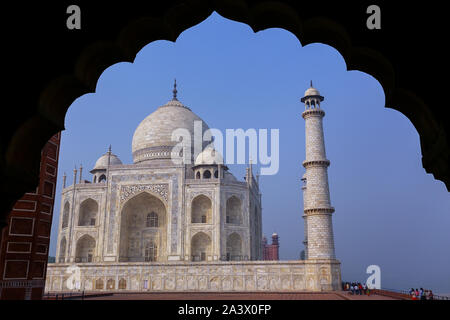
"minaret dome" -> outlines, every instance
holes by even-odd
[[[309,88],[305,91],[304,95],[305,96],[300,99],[302,103],[305,103],[305,109],[316,108],[320,108],[320,104],[324,99],[324,97],[320,95],[320,92],[315,88],[313,86],[311,80],[310,84],[310,88]]]

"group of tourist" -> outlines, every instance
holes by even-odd
[[[412,288],[411,289],[409,292],[410,296],[411,296],[412,300],[433,300],[433,294],[432,290],[425,290],[422,288],[420,288],[420,290]]]
[[[349,283],[351,282],[343,282],[342,285],[343,290],[348,292],[353,295],[370,295],[370,290],[368,286],[364,283],[355,282]],[[432,290],[424,290],[423,288],[417,289],[411,288],[409,294],[412,300],[433,300],[434,296]]]
[[[343,284],[343,289],[344,291],[348,291],[353,295],[360,295],[364,294],[366,295],[370,295],[370,290],[368,286],[364,283],[363,284],[354,282],[351,283],[347,282]]]

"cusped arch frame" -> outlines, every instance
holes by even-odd
[[[120,33],[115,41],[98,41],[84,49],[75,65],[74,72],[60,76],[48,85],[41,94],[39,102],[39,114],[26,120],[14,134],[6,150],[5,167],[11,176],[17,175],[13,190],[8,198],[10,207],[27,189],[31,189],[37,185],[41,150],[50,137],[64,129],[64,120],[66,112],[75,99],[87,93],[95,92],[97,81],[105,69],[118,62],[133,62],[138,52],[146,45],[156,40],[168,40],[174,42],[183,31],[203,21],[215,11],[225,18],[244,23],[250,26],[254,32],[270,28],[281,28],[291,32],[305,45],[317,42],[327,44],[338,50],[345,60],[348,70],[358,70],[373,76],[382,86],[386,97],[385,105],[402,113],[410,120],[420,135],[423,167],[427,173],[432,173],[435,179],[443,181],[449,191],[450,185],[448,171],[448,143],[442,120],[437,119],[423,100],[412,92],[396,86],[394,70],[391,63],[379,52],[370,48],[353,46],[349,35],[341,24],[327,18],[319,17],[301,20],[298,9],[277,1],[269,1],[249,5],[246,0],[223,1],[187,1],[183,3],[174,4],[160,17],[141,17],[130,22]],[[32,135],[37,130],[41,131],[41,135]]]
[[[144,193],[146,193],[150,196],[152,196],[156,198],[160,201],[161,201],[167,214],[169,207],[169,199],[165,199],[159,194],[150,190],[146,189],[142,190],[140,190],[131,196],[126,199],[122,201],[120,201],[119,212],[122,213],[123,209],[127,203]]]
[[[166,215],[164,223],[167,224],[167,217],[169,210],[169,203],[158,194],[154,192],[152,192],[148,190],[141,190],[133,195],[133,196],[120,203],[118,210],[120,218],[119,220],[121,221],[122,214],[124,209],[127,204],[128,203],[137,197],[140,196],[145,193],[150,196],[152,196],[156,198],[163,204],[165,211],[165,215]],[[120,230],[120,225],[121,223],[119,221],[119,228]]]
[[[210,203],[211,215],[211,221],[213,217],[214,202],[213,201],[214,197],[213,192],[203,191],[198,191],[190,194],[187,208],[189,213],[189,220],[192,221],[193,207],[193,202],[198,198],[203,196],[204,197],[208,199]]]
[[[211,246],[210,250],[212,251],[213,242],[212,239],[212,234],[211,230],[192,230],[193,232],[190,236],[189,250],[191,255],[192,255],[192,243],[195,237],[207,237],[209,241],[209,245]]]
[[[165,211],[164,223],[164,227],[167,228],[168,223],[169,219],[169,203],[158,194],[154,192],[152,192],[147,189],[146,190],[142,190],[136,193],[131,197],[120,203],[118,210],[119,213],[118,224],[117,228],[115,232],[115,236],[120,240],[122,235],[122,219],[123,211],[127,203],[128,203],[137,197],[145,193],[150,196],[152,196],[156,198],[163,204]],[[168,234],[166,234],[166,242],[167,240]]]

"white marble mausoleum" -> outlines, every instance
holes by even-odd
[[[328,202],[315,210],[313,194],[309,196],[309,206],[304,213],[310,229],[322,221],[326,224],[316,226],[325,242],[315,242],[314,229],[308,233],[307,242],[311,250],[307,260],[284,261],[262,261],[262,212],[259,182],[250,164],[243,182],[236,179],[224,163],[221,155],[210,145],[202,142],[200,153],[195,154],[194,141],[186,141],[190,149],[181,151],[173,147],[178,143],[172,140],[174,130],[183,129],[194,139],[195,126],[200,123],[202,136],[208,129],[207,124],[178,100],[175,84],[173,99],[158,108],[141,122],[135,131],[132,143],[133,164],[124,164],[110,149],[97,160],[91,171],[92,181],[82,180],[82,168],[74,171],[73,184],[67,187],[64,175],[57,247],[56,263],[49,264],[47,270],[46,291],[58,292],[74,290],[99,291],[250,291],[269,290],[302,291],[337,290],[340,285],[340,264],[334,257],[333,235],[326,234],[331,226],[331,208]],[[326,166],[319,170],[320,177],[326,176]],[[313,169],[309,169],[311,182],[315,179]],[[173,161],[177,156],[182,160],[179,164]],[[307,168],[321,165],[313,162]]]

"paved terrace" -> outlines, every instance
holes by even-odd
[[[101,300],[402,300],[407,299],[405,296],[394,293],[386,292],[376,292],[370,295],[352,295],[348,292],[341,292],[333,291],[331,292],[278,292],[280,293],[272,292],[241,292],[230,293],[192,292],[168,292],[146,293],[109,293],[101,292],[97,293],[93,292],[86,294],[82,297],[78,294],[76,295],[67,293],[63,294],[59,293],[58,296],[52,295],[44,298],[49,300],[60,299],[68,299]]]

